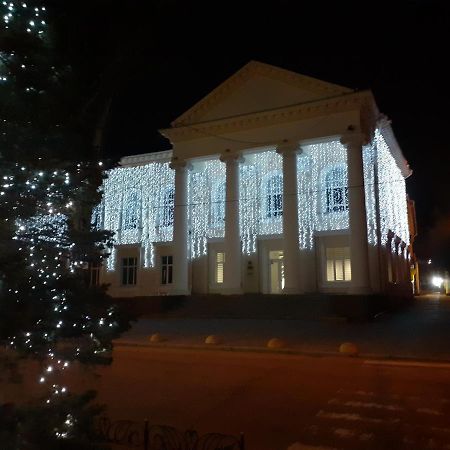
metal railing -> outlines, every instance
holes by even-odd
[[[149,424],[148,420],[141,422],[126,420],[111,421],[109,418],[103,417],[97,422],[97,431],[99,439],[110,444],[130,449],[155,450],[245,450],[245,444],[243,432],[238,436],[216,433],[207,433],[200,436],[197,431],[193,430],[180,431],[173,427],[161,425],[153,425]]]

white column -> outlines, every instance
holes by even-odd
[[[187,189],[189,164],[185,161],[179,161],[175,156],[170,163],[171,169],[175,170],[175,184],[174,215],[173,240],[174,245],[173,258],[173,280],[172,293],[176,295],[189,295],[190,291],[188,274],[189,270],[188,253],[188,200]]]
[[[239,221],[239,163],[243,160],[241,154],[231,153],[221,155],[220,160],[226,164],[226,193],[225,216],[225,231],[224,248],[225,254],[224,277],[224,287],[223,292],[227,294],[237,294],[242,293],[241,280],[241,245]]]
[[[365,139],[361,133],[350,133],[341,137],[341,143],[347,147],[348,181],[349,211],[350,239],[351,261],[352,279],[350,293],[357,294],[370,293],[367,232],[367,221],[365,199],[364,180],[362,146]]]
[[[301,292],[301,274],[299,266],[298,222],[298,207],[297,184],[297,154],[301,151],[297,143],[284,143],[277,147],[277,152],[281,154],[283,159],[283,258],[285,285],[284,284],[283,294],[297,294]]]

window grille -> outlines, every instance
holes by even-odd
[[[283,215],[283,179],[280,173],[272,176],[267,180],[266,191],[266,218],[274,218],[279,217]]]
[[[325,193],[326,207],[325,209],[327,213],[340,212],[344,212],[348,210],[348,197],[347,174],[346,168],[342,167],[334,167],[328,171],[325,177]]]

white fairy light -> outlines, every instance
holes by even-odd
[[[396,234],[402,240],[408,245],[409,243],[409,235],[405,181],[400,169],[397,165],[381,132],[377,129],[375,135],[375,140],[377,156],[379,198],[380,210],[381,238],[382,243],[386,243],[389,230]]]
[[[377,245],[377,225],[376,216],[375,197],[376,193],[375,174],[375,150],[374,145],[368,145],[363,148],[364,183],[365,185],[365,198],[367,221],[367,229],[368,243],[373,246]]]
[[[245,156],[245,163],[240,165],[240,200],[239,204],[240,218],[240,226],[242,242],[242,252],[249,255],[256,252],[256,240],[258,236],[282,234],[282,195],[283,189],[282,158],[273,148],[261,152]]]
[[[188,195],[190,207],[189,210],[189,218],[191,234],[190,251],[191,249],[191,258],[196,258],[206,254],[207,250],[207,239],[212,238],[220,238],[224,237],[224,229],[225,225],[223,212],[225,211],[225,200],[222,188],[225,184],[225,164],[218,159],[207,161],[200,166],[199,170],[193,171],[189,174],[189,184]]]
[[[169,162],[154,162],[142,166],[117,168],[108,172],[108,176],[103,185],[103,197],[102,204],[94,211],[95,221],[100,228],[111,230],[115,232],[115,245],[140,244],[144,250],[144,267],[152,267],[154,263],[153,251],[151,248],[154,242],[164,242],[171,241],[173,236],[173,213],[174,173],[169,167]],[[116,251],[114,248],[107,262],[107,270],[112,272],[115,268],[115,259]]]
[[[93,224],[100,229],[109,229],[116,232],[116,244],[139,244],[142,249],[144,267],[153,267],[155,263],[154,242],[170,242],[173,237],[173,215],[174,173],[165,162],[156,161],[145,165],[134,167],[123,167],[110,171],[103,187],[103,201],[93,212]],[[299,238],[299,249],[312,249],[314,245],[314,236],[317,231],[349,230],[347,155],[346,147],[336,140],[302,147],[302,153],[297,156],[297,179]],[[242,252],[249,255],[256,252],[257,237],[264,235],[279,235],[283,233],[282,214],[282,198],[283,186],[282,157],[271,147],[263,151],[245,155],[245,161],[239,166],[239,211]],[[382,235],[386,238],[388,230],[392,230],[407,243],[408,238],[404,179],[381,134],[377,131],[374,142],[364,147],[363,154],[368,241],[372,246],[377,244],[377,226],[375,201],[377,174],[379,183]],[[216,158],[198,163],[188,177],[188,221],[190,233],[190,257],[194,259],[206,254],[208,240],[212,238],[224,238],[226,165]],[[114,248],[107,264],[108,270],[114,270],[116,249]]]
[[[349,226],[348,205],[347,155],[346,148],[338,141],[332,141],[318,144],[303,146],[303,152],[297,156],[298,219],[299,223],[299,249],[312,249],[314,245],[314,231],[346,230]]]

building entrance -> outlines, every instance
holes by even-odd
[[[281,294],[285,283],[284,272],[283,255],[283,251],[279,250],[269,251],[269,279],[270,293],[275,294]]]

